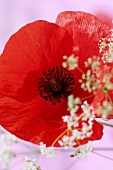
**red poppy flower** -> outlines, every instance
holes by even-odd
[[[89,95],[89,93],[82,90],[78,81],[81,75],[81,74],[77,69],[72,72],[62,67],[63,57],[65,55],[70,56],[72,53],[79,57],[79,65],[84,71],[84,61],[89,57],[99,54],[99,50],[98,43],[101,37],[106,37],[109,33],[109,28],[98,20],[93,15],[82,12],[66,12],[59,14],[56,24],[51,23],[44,21],[37,21],[29,24],[20,29],[20,30],[11,37],[6,45],[0,60],[0,124],[9,131],[20,138],[37,144],[42,141],[50,146],[53,142],[66,128],[66,124],[62,120],[62,116],[70,114],[67,110],[67,96],[72,93],[77,97],[83,98]],[[89,140],[96,140],[102,138],[102,126],[94,120],[93,129],[93,133],[90,138],[80,141],[80,143],[85,143]],[[89,101],[91,103],[93,99],[92,97]],[[57,142],[54,146],[58,146]]]

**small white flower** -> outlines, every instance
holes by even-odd
[[[31,160],[30,158],[26,157],[25,158],[25,162],[27,166],[27,167],[22,170],[41,170],[40,167],[35,164],[36,160],[36,158]]]
[[[99,46],[100,50],[100,53],[103,53],[103,55],[102,59],[104,63],[109,63],[107,62],[112,63],[113,61],[113,31],[111,28],[111,37],[109,38],[105,38],[107,39],[103,38],[101,39],[100,42]],[[107,46],[107,50],[106,48]]]
[[[83,147],[79,147],[75,152],[74,156],[78,157],[76,158],[81,158],[86,157],[91,151],[92,153],[92,149],[94,149],[90,146],[81,146]]]
[[[77,131],[79,130],[75,129],[72,131],[72,135],[73,135],[75,139],[79,140],[84,138],[85,136],[84,137],[82,131]]]
[[[79,58],[74,56],[74,54],[70,55],[72,56],[66,57],[68,56],[63,56],[63,59],[67,60],[66,61],[62,63],[62,65],[65,69],[67,66],[69,70],[73,70],[78,67],[78,62]]]
[[[77,127],[78,127],[79,123],[78,125],[78,121],[79,117],[75,115],[71,116],[73,115],[66,116],[68,115],[62,117],[64,123],[65,122],[66,122],[68,127],[69,128],[73,126],[74,128]]]
[[[58,141],[61,146],[68,147],[66,146],[71,147],[72,147],[76,144],[74,136],[68,136],[64,135],[61,140]],[[66,149],[67,149],[67,148],[66,147]]]
[[[93,90],[93,93],[95,93],[95,89],[96,90],[98,86],[97,82],[95,78],[95,76],[92,71],[91,68],[90,68],[85,75],[83,72],[81,79],[79,79],[80,84],[81,82],[81,87],[84,91],[88,91],[90,94]]]
[[[96,110],[97,114],[98,115],[102,117],[100,118],[106,119],[110,114],[110,113],[113,109],[112,105],[111,104],[111,103],[105,100],[104,100],[102,104],[100,104]]]
[[[14,157],[16,157],[15,153],[12,151],[11,150],[10,146],[5,144],[1,146],[0,153],[0,161],[2,161],[5,169],[7,169],[10,162]]]
[[[71,115],[75,115],[75,114],[79,108],[79,105],[81,102],[79,97],[76,97],[74,100],[74,95],[69,95],[68,98],[68,111],[70,111]]]
[[[15,143],[17,142],[17,140],[15,136],[10,134],[11,133],[5,133],[1,128],[0,133],[1,131],[0,136],[0,147],[1,145],[0,152],[0,161],[2,161],[4,168],[4,169],[8,169],[9,163],[10,163],[12,159],[16,157],[16,154],[11,150],[11,146]]]
[[[45,146],[47,145],[42,142],[40,142],[40,151],[42,155],[46,155],[48,157],[52,157],[57,156],[55,155],[59,153],[59,151],[55,150],[54,147],[47,147]]]

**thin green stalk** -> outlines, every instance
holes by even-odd
[[[106,93],[106,95],[108,98],[112,106],[113,106],[113,102],[108,92],[109,91],[104,92]]]
[[[111,158],[105,155],[103,155],[99,153],[93,151],[91,152],[97,155],[107,159],[113,161],[113,158]]]
[[[113,128],[113,125],[111,124],[106,123],[102,122],[97,122],[99,123],[106,126],[111,127]]]

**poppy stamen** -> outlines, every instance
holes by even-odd
[[[75,85],[75,79],[73,74],[71,74],[71,72],[65,68],[61,66],[62,67],[56,67],[58,66],[52,68],[52,69],[42,73],[42,77],[40,77],[38,84],[38,89],[40,96],[44,98],[47,102],[48,101],[52,102],[53,105],[56,105],[57,101],[59,103],[62,101],[60,100],[65,98],[72,93],[72,91]]]

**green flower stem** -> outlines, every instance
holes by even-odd
[[[106,126],[111,127],[113,128],[113,125],[111,124],[106,123],[102,122],[97,122],[99,123]]]
[[[107,159],[113,161],[113,158],[108,157],[105,155],[103,155],[94,151],[91,152],[97,155]]]
[[[110,102],[113,107],[113,102],[108,92],[109,91],[104,92],[106,93],[106,95]]]
[[[93,147],[93,151],[112,151],[113,153],[113,148],[109,147]]]

